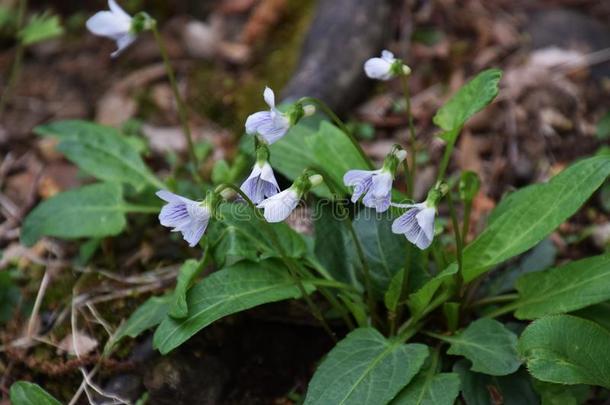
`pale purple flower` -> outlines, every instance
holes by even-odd
[[[201,239],[207,227],[210,217],[210,209],[206,206],[200,203],[164,190],[156,192],[157,196],[168,203],[162,209],[159,215],[159,220],[162,226],[173,228],[172,232],[181,232],[184,238],[189,244],[193,248]]]
[[[246,132],[249,134],[259,134],[267,144],[272,144],[280,139],[286,134],[290,127],[290,122],[289,118],[275,107],[275,98],[273,90],[268,87],[266,87],[264,91],[264,99],[270,108],[270,111],[263,111],[252,114],[247,119],[245,124]]]
[[[264,216],[267,222],[280,222],[286,219],[297,206],[300,200],[300,196],[294,186],[293,186],[285,190],[266,199],[258,204],[257,207],[264,209]]]
[[[369,78],[386,81],[391,79],[401,72],[404,74],[409,74],[411,69],[395,58],[393,53],[387,50],[383,50],[380,57],[371,58],[366,61],[364,65],[364,69],[366,74]],[[397,66],[398,62],[401,64]]]
[[[343,180],[345,185],[349,187],[353,186],[352,202],[357,202],[364,193],[363,202],[365,206],[376,209],[377,212],[385,212],[390,206],[393,177],[389,171],[382,169],[372,171],[362,170],[350,170],[344,176]]]
[[[266,198],[274,195],[279,192],[279,187],[275,178],[272,168],[267,161],[262,163],[256,162],[252,171],[248,178],[243,183],[240,188],[254,204],[258,204]]]
[[[434,237],[434,221],[437,208],[429,206],[425,203],[419,203],[417,204],[391,204],[394,206],[402,208],[410,208],[392,223],[392,232],[396,234],[402,234],[412,243],[420,249],[424,250],[430,246]]]
[[[108,0],[109,11],[101,11],[92,16],[86,23],[87,28],[94,34],[112,39],[117,43],[117,50],[110,55],[116,57],[135,41],[136,37],[132,30],[132,17],[125,12],[114,0]]]

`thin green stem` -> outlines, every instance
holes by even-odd
[[[482,298],[482,299],[475,301],[469,306],[473,307],[477,307],[481,306],[490,305],[514,301],[519,298],[519,294],[515,293],[506,294],[495,296]]]
[[[468,242],[468,235],[470,223],[470,219],[472,210],[472,202],[473,201],[469,200],[464,202],[464,213],[462,231],[461,233],[462,237],[463,246],[466,246]]]
[[[516,309],[518,309],[521,304],[518,302],[514,301],[510,303],[493,311],[489,313],[484,315],[484,317],[490,318],[494,318],[511,312],[515,310]]]
[[[21,30],[24,26],[28,4],[28,0],[20,0],[17,17],[18,41],[14,60],[8,78],[5,88],[0,97],[0,118],[3,114],[13,89],[19,77],[25,50],[25,46],[21,38],[19,37]]]
[[[160,207],[152,206],[146,206],[126,203],[122,204],[120,208],[123,212],[130,213],[152,214],[156,214],[160,212]]]
[[[199,166],[197,157],[195,151],[194,144],[189,124],[188,110],[183,101],[178,88],[174,71],[169,59],[169,56],[165,44],[155,23],[151,28],[161,54],[165,68],[176,103],[182,128],[187,144],[188,151],[193,171],[196,178],[199,178],[198,170]]]
[[[370,169],[375,169],[372,163],[364,151],[359,143],[343,122],[323,101],[316,98],[310,97],[303,97],[297,102],[302,103],[308,103],[316,105],[320,110],[329,117],[348,137],[363,159],[367,164]]]
[[[409,84],[407,75],[401,75],[401,80],[406,106],[406,111],[408,116],[409,138],[408,146],[409,156],[411,160],[410,174],[408,188],[408,193],[409,197],[413,197],[413,190],[417,174],[417,142],[416,135],[411,108],[411,100]]]
[[[443,181],[447,170],[450,159],[454,149],[457,138],[458,137],[456,132],[459,132],[461,128],[454,130],[450,135],[449,133],[450,140],[446,146],[439,170],[437,179],[437,183]]]
[[[462,238],[460,234],[460,230],[458,221],[457,214],[454,203],[451,190],[449,190],[447,194],[447,198],[450,211],[450,215],[452,220],[452,224],[454,231],[457,253],[458,271],[456,274],[458,285],[458,291],[461,297],[462,295],[462,287],[463,283],[462,272],[462,265],[463,249]]]
[[[400,320],[403,315],[404,305],[401,305],[404,301],[408,292],[409,275],[410,271],[411,265],[412,246],[407,242],[406,249],[406,254],[404,272],[399,299],[399,304],[396,312],[390,321],[390,333],[391,335],[395,334],[396,326],[396,322]]]
[[[407,191],[407,196],[409,199],[413,199],[414,193],[414,185],[409,166],[408,160],[406,158],[403,162],[404,171],[405,175],[405,183]]]
[[[288,257],[284,251],[283,246],[278,239],[270,225],[262,216],[257,208],[247,195],[237,186],[230,184],[223,184],[216,188],[216,191],[219,192],[227,188],[231,189],[241,196],[244,201],[249,205],[255,214],[261,221],[267,232],[272,239],[273,244],[278,248],[281,259],[288,269],[290,275],[313,315],[318,321],[333,341],[337,341],[336,335],[329,326],[324,317],[320,309],[311,298],[298,274],[299,273],[298,269],[295,269],[294,263]]]

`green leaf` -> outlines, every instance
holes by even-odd
[[[21,293],[14,281],[10,271],[2,270],[4,271],[0,271],[0,324],[7,322],[14,316],[15,309],[19,303],[21,297]]]
[[[477,174],[470,171],[466,171],[461,174],[459,186],[459,194],[461,200],[467,202],[471,202],[475,197],[478,193],[480,188],[480,180]]]
[[[139,191],[143,189],[147,184],[160,190],[167,187],[156,178],[142,160],[137,151],[129,141],[115,128],[100,125],[85,121],[73,120],[56,122],[35,128],[34,132],[42,136],[51,136],[60,139],[57,149],[65,155],[72,162],[91,175],[103,181],[116,182],[129,184]]]
[[[507,375],[516,371],[521,363],[517,354],[517,336],[498,321],[486,317],[473,322],[462,332],[453,336],[436,336],[440,339],[452,344],[446,353],[454,355],[462,355],[472,362],[472,370],[495,376]]]
[[[273,257],[281,257],[281,249],[288,257],[297,258],[304,256],[307,252],[307,247],[303,238],[285,223],[265,224],[252,210],[247,204],[222,204],[219,211],[223,219],[212,223],[210,228],[210,239],[212,243],[214,260],[218,267],[222,267],[236,263],[242,260],[258,261]]]
[[[62,35],[65,32],[57,15],[53,15],[46,13],[38,15],[35,15],[21,31],[19,35],[21,41],[26,46],[52,39]]]
[[[592,321],[598,324],[606,329],[610,332],[610,301],[590,306],[574,312],[573,311],[572,315]]]
[[[117,235],[123,230],[126,224],[125,213],[127,208],[122,198],[122,190],[118,184],[98,183],[58,194],[38,205],[25,219],[22,227],[21,240],[24,245],[31,246],[39,239],[44,236],[52,236],[67,239],[86,237],[96,238]]]
[[[393,277],[406,264],[406,240],[392,233],[391,229],[392,215],[389,210],[381,214],[376,213],[373,209],[364,208],[358,211],[353,223],[354,227],[364,251],[364,255],[368,265],[371,276],[374,291],[379,297],[383,297]]]
[[[318,368],[309,385],[304,405],[319,405],[365,404],[369,405],[386,404],[417,374],[429,353],[427,346],[420,344],[404,344],[397,340],[388,340],[373,328],[361,328],[353,331],[334,347]]]
[[[530,324],[522,334],[519,343],[519,352],[526,362],[529,372],[539,380],[562,384],[579,384],[596,385],[610,388],[610,332],[593,322],[583,319],[568,315],[557,315],[542,318]]]
[[[391,281],[387,290],[384,296],[384,302],[387,309],[391,312],[395,312],[397,309],[400,302],[403,284],[404,284],[405,272],[405,267],[402,267],[394,276]]]
[[[482,72],[463,86],[435,115],[433,119],[434,124],[435,124],[447,132],[455,131],[461,129],[469,118],[489,104],[497,95],[499,90],[498,85],[502,75],[501,69],[490,69]]]
[[[585,403],[590,393],[590,387],[583,385],[571,385],[555,384],[534,380],[534,387],[541,397],[541,405],[580,405]]]
[[[465,360],[460,360],[453,366],[453,371],[459,374],[462,388],[462,395],[467,405],[540,405],[540,401],[532,386],[531,378],[527,372],[522,369],[513,374],[499,377],[474,372],[469,369],[469,363]]]
[[[173,299],[169,309],[169,316],[176,318],[185,318],[188,314],[188,308],[186,298],[187,291],[190,286],[200,267],[199,261],[193,259],[189,259],[180,267],[177,282],[173,295]]]
[[[107,354],[113,346],[125,337],[129,337],[134,338],[138,336],[143,332],[161,323],[165,319],[174,296],[168,295],[151,297],[146,301],[135,311],[131,315],[126,322],[121,325],[113,337],[106,345],[105,351]]]
[[[412,380],[406,388],[402,390],[398,396],[391,402],[391,405],[453,405],[460,391],[460,379],[457,373],[437,373],[433,370],[429,369],[421,372]]]
[[[362,271],[351,235],[348,231],[345,218],[341,218],[338,214],[339,211],[335,205],[320,204],[316,204],[316,210],[313,214],[315,230],[315,244],[314,248],[315,254],[320,263],[326,268],[335,279],[347,283],[361,289],[361,281],[358,279]]]
[[[345,194],[348,189],[344,186],[343,179],[346,172],[353,169],[369,169],[367,161],[365,161],[351,141],[349,137],[338,128],[327,121],[322,121],[317,132],[310,137],[305,139],[315,157],[316,161],[314,168],[320,168],[333,184]]]
[[[36,384],[24,381],[17,381],[10,387],[10,398],[12,405],[61,405],[61,403],[42,388]]]
[[[563,266],[545,271],[526,274],[517,280],[517,289],[519,293],[519,298],[515,303],[516,309],[515,316],[520,319],[535,319],[547,315],[564,313],[580,309],[610,299],[610,253],[602,255],[575,261]]]
[[[183,319],[177,319],[167,316],[155,332],[153,344],[164,355],[182,344],[199,331],[220,318],[263,304],[292,298],[296,299],[302,297],[298,288],[289,276],[288,270],[276,261],[264,261],[259,263],[241,262],[233,266],[225,268],[205,278],[187,293],[188,316]],[[314,287],[306,285],[307,291],[313,291]]]
[[[556,262],[557,250],[550,238],[545,239],[521,257],[518,264],[513,265],[506,269],[502,269],[498,274],[492,274],[493,278],[485,290],[485,295],[489,296],[498,295],[506,292],[515,290],[516,281],[521,276],[525,274],[541,271],[547,269]]]
[[[469,282],[494,266],[533,247],[579,209],[610,174],[610,156],[599,156],[580,161],[566,169],[547,183],[533,188],[529,187],[519,192],[513,193],[509,209],[504,209],[479,236],[476,240],[466,247],[463,256],[463,270],[465,282]]]
[[[452,276],[458,272],[458,265],[454,263],[449,266],[444,270],[427,282],[417,291],[409,296],[409,307],[413,315],[416,316],[422,314],[436,293],[443,283],[452,279]]]

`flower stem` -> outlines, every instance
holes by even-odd
[[[17,40],[18,40],[15,56],[4,91],[0,97],[0,117],[2,117],[9,98],[20,74],[25,48],[23,41],[18,36]],[[20,0],[17,17],[17,29],[19,34],[24,25],[27,10],[28,2],[27,0]]]
[[[325,114],[329,117],[350,140],[353,145],[357,150],[370,169],[373,169],[374,167],[367,155],[365,153],[358,141],[355,138],[351,132],[339,117],[321,100],[316,98],[310,97],[303,97],[297,102],[304,103],[308,103],[316,105]]]
[[[511,302],[519,298],[519,295],[516,293],[512,293],[510,294],[505,294],[496,296],[488,297],[483,298],[474,302],[469,306],[475,307],[495,304],[509,302]]]
[[[458,222],[457,214],[453,200],[452,193],[450,189],[447,194],[447,198],[450,211],[450,214],[454,231],[457,253],[458,271],[456,275],[458,283],[458,291],[461,297],[462,293],[462,286],[463,282],[462,273],[462,265],[463,249],[462,238],[460,234],[460,228]]]
[[[288,269],[288,271],[295,284],[299,290],[303,298],[306,302],[311,312],[334,342],[337,342],[337,338],[335,334],[329,326],[316,303],[312,300],[303,283],[299,276],[299,270],[295,268],[293,261],[287,257],[282,245],[275,234],[269,223],[264,219],[255,205],[245,193],[237,186],[230,184],[222,184],[216,188],[216,192],[220,193],[224,189],[228,188],[236,192],[247,203],[264,225],[267,232],[271,238],[274,245],[278,248],[281,259]]]
[[[464,202],[464,212],[462,232],[461,234],[462,236],[462,243],[464,247],[468,242],[468,235],[470,223],[470,219],[472,210],[472,200],[469,200]]]
[[[450,159],[454,149],[457,138],[457,133],[462,129],[460,128],[452,130],[449,134],[450,140],[446,146],[439,170],[437,179],[437,183],[443,181],[447,170]]]
[[[128,213],[156,214],[160,212],[161,208],[160,207],[152,206],[146,206],[126,203],[120,206],[121,210],[122,211]]]
[[[407,179],[408,195],[411,199],[413,196],[413,191],[416,179],[417,171],[417,143],[415,130],[411,108],[411,101],[409,84],[407,75],[401,74],[401,81],[403,89],[403,92],[406,104],[406,109],[408,117],[409,137],[408,149],[411,161],[410,175]]]
[[[193,174],[198,180],[199,176],[198,171],[199,165],[195,150],[189,123],[188,111],[181,96],[178,88],[174,71],[169,59],[167,49],[158,29],[156,23],[153,23],[151,29],[161,54],[172,92],[175,99],[183,133],[187,143],[188,152],[191,162]]]

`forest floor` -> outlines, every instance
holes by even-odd
[[[124,343],[108,359],[100,356],[107,338],[102,322],[116,329],[145,299],[173,288],[178,260],[195,253],[168,239],[158,224],[136,218],[130,231],[120,238],[104,240],[92,255],[76,244],[45,238],[29,249],[19,243],[21,221],[40,200],[91,181],[57,152],[53,141],[33,135],[36,125],[63,119],[91,119],[106,125],[118,126],[145,149],[148,161],[162,177],[175,157],[185,153],[176,110],[153,39],[145,36],[116,61],[109,58],[115,44],[84,32],[84,21],[95,9],[75,10],[59,1],[43,2],[60,14],[68,30],[62,38],[31,47],[26,54],[20,77],[0,121],[0,396],[5,404],[10,383],[22,379],[37,381],[67,404],[83,381],[82,371],[96,368],[98,381],[103,387],[137,399],[147,389],[158,403],[187,403],[191,397],[202,403],[292,404],[303,393],[319,359],[332,345],[299,303],[270,305],[218,322],[165,359],[153,354],[147,337]],[[386,46],[402,56],[412,69],[413,112],[419,140],[425,147],[420,156],[416,196],[430,188],[443,147],[430,120],[439,106],[474,73],[492,66],[505,71],[497,102],[474,118],[461,136],[452,168],[479,172],[483,186],[475,200],[471,238],[482,228],[488,215],[507,191],[548,179],[578,158],[599,153],[610,145],[610,3],[591,0],[508,1],[446,0],[401,7],[395,19],[395,36]],[[206,158],[203,176],[209,180],[216,161],[234,159],[246,116],[261,107],[260,95],[265,84],[281,90],[298,62],[299,48],[313,15],[314,1],[264,0],[224,0],[196,12],[198,21],[183,8],[159,7],[163,31],[177,69],[180,86],[192,111],[191,124],[200,151]],[[604,251],[610,244],[610,187],[608,183],[584,208],[552,235],[537,260],[558,263]],[[399,83],[382,84],[347,115],[369,154],[379,161],[393,143],[406,140],[407,129]],[[88,342],[89,352],[78,360],[71,356],[69,310],[75,296],[96,309],[80,308],[83,341]],[[16,51],[12,40],[0,30],[0,72],[9,72]],[[42,290],[44,299],[36,317],[28,315]],[[84,270],[114,269],[82,280]],[[6,74],[2,74],[0,85],[6,91]],[[35,1],[31,11],[45,11]],[[44,339],[26,341],[34,333]],[[181,377],[171,382],[172,371]]]

